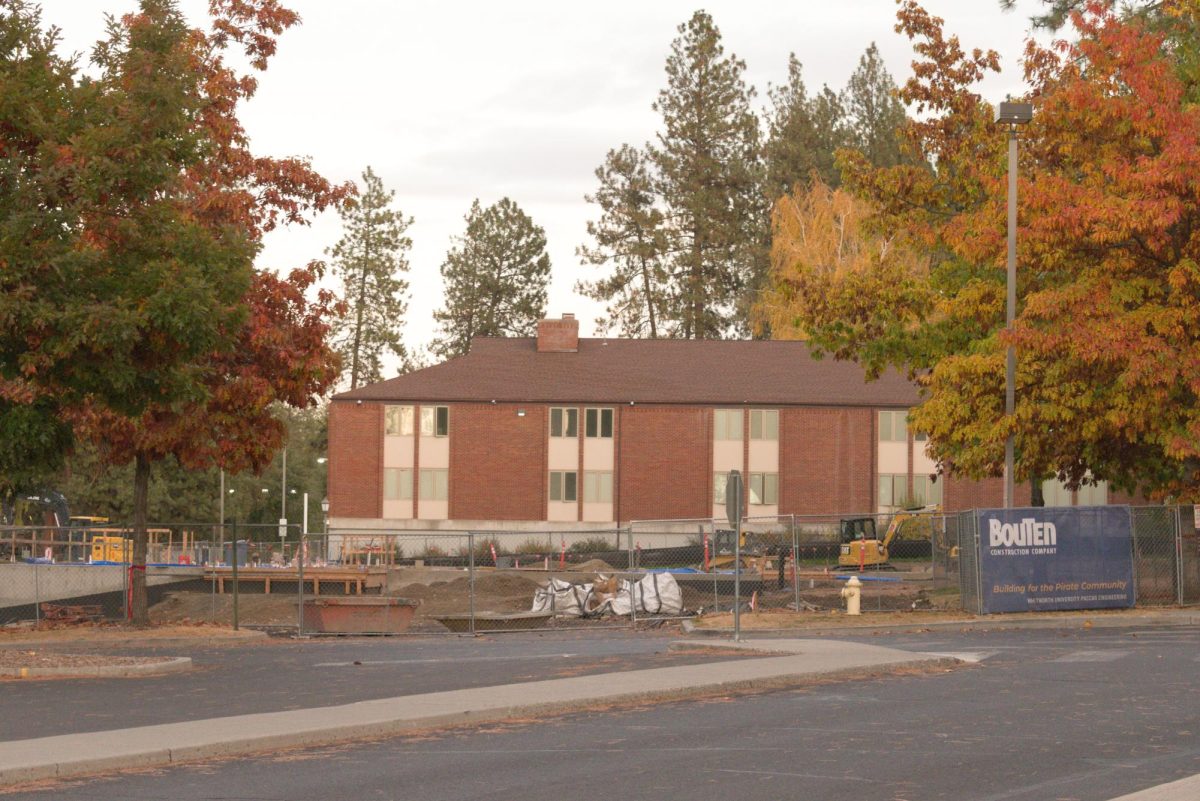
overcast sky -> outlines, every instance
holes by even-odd
[[[840,91],[869,42],[875,41],[898,84],[910,75],[911,44],[894,32],[894,0],[793,0],[789,2],[637,0],[593,2],[398,2],[391,0],[290,0],[304,24],[285,34],[256,97],[241,113],[257,154],[310,156],[320,173],[335,181],[356,180],[369,164],[396,193],[396,206],[416,220],[410,229],[412,298],[405,336],[411,348],[424,346],[435,332],[431,312],[441,304],[440,264],[474,197],[485,205],[510,196],[546,231],[553,270],[548,313],[575,312],[587,336],[599,308],[573,291],[575,281],[595,270],[581,267],[574,251],[586,239],[585,224],[596,213],[582,198],[596,186],[593,173],[609,149],[626,142],[639,145],[654,137],[659,121],[650,106],[665,83],[664,62],[677,27],[701,6],[713,15],[729,51],[746,61],[748,82],[758,89],[757,107],[765,104],[767,86],[785,81],[788,52],[795,52],[802,62],[810,92],[825,83]],[[942,18],[968,49],[976,46],[998,50],[1005,72],[980,87],[985,97],[997,99],[1020,90],[1019,58],[1037,0],[1022,0],[1014,12],[1001,12],[998,0],[927,0],[926,7]],[[103,31],[103,12],[123,13],[136,7],[136,0],[43,0],[45,22],[60,26],[66,49],[86,53]],[[341,235],[338,215],[327,212],[309,228],[288,228],[270,234],[259,264],[280,270],[318,258]],[[196,25],[205,24],[207,0],[181,0],[180,6]]]

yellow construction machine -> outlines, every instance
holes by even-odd
[[[932,516],[940,512],[940,507],[935,505],[913,510],[902,510],[894,514],[882,539],[878,536],[875,517],[843,518],[840,522],[840,548],[838,564],[838,570],[856,570],[860,568],[873,570],[894,569],[889,563],[889,548],[896,539],[931,539],[935,522]]]
[[[741,569],[753,572],[767,572],[775,562],[768,553],[761,536],[743,529],[738,548],[741,564]],[[735,547],[734,542],[737,535],[733,529],[716,529],[712,539],[712,553],[705,566],[708,571],[732,570],[735,562]]]

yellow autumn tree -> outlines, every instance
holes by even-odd
[[[831,349],[838,358],[848,358],[882,335],[901,317],[911,317],[914,325],[924,309],[932,309],[933,301],[927,291],[928,257],[897,231],[882,230],[873,217],[873,209],[867,201],[815,179],[808,188],[799,186],[776,202],[772,215],[771,263],[768,284],[754,310],[755,327],[759,333],[769,330],[774,339],[808,340],[812,322],[844,321],[849,338]],[[819,343],[813,343],[815,351],[823,350]]]

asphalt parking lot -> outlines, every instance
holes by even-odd
[[[370,699],[618,671],[754,657],[734,654],[668,653],[668,646],[678,632],[614,630],[495,635],[473,639],[448,636],[386,638],[272,639],[245,643],[144,646],[55,645],[30,647],[77,652],[192,656],[196,669],[187,673],[146,678],[26,680],[0,681],[0,740],[23,739],[75,732],[95,731],[240,714],[335,705]]]

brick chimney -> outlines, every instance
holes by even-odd
[[[553,319],[544,319],[539,321],[537,331],[537,352],[577,352],[579,325],[573,314],[563,314],[561,320]]]

